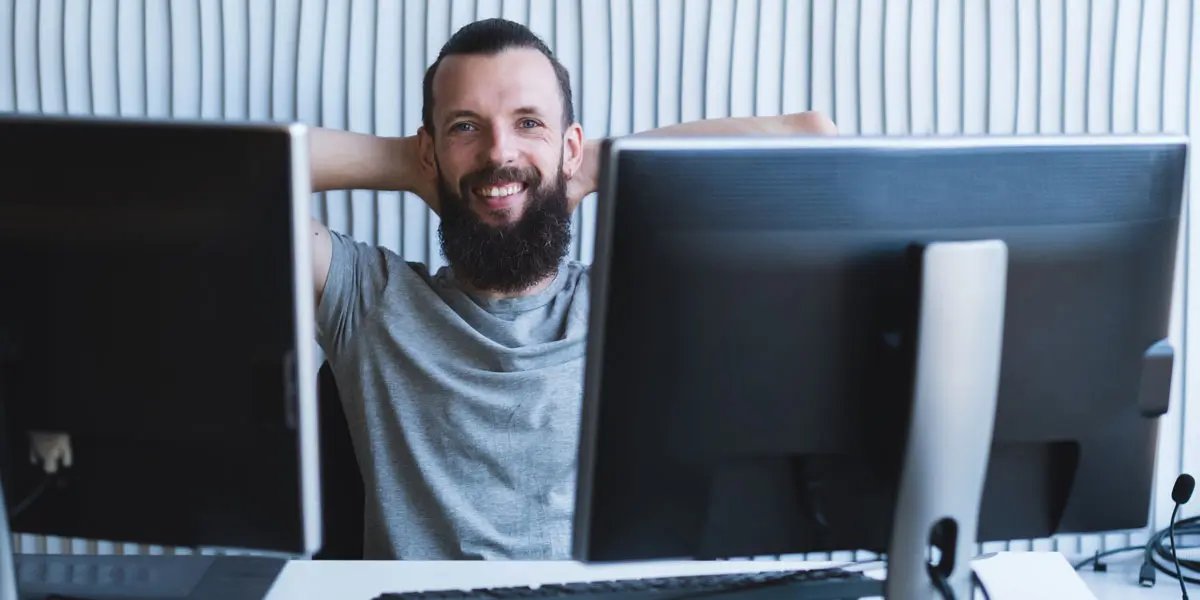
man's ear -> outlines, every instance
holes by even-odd
[[[566,131],[564,136],[563,153],[563,170],[565,178],[569,180],[577,174],[582,166],[584,155],[584,141],[582,129],[578,123],[573,123]]]
[[[418,151],[417,160],[420,172],[420,179],[425,186],[417,190],[418,195],[423,199],[428,207],[436,214],[440,215],[440,199],[437,192],[437,182],[438,173],[435,150],[435,145],[433,137],[422,125],[417,131]]]
[[[420,126],[417,133],[419,149],[419,161],[423,175],[427,180],[437,176],[436,158],[434,143],[434,139],[425,128],[426,127]]]

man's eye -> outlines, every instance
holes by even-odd
[[[469,123],[456,123],[451,126],[452,131],[464,132],[473,130],[475,128]]]
[[[540,123],[532,119],[526,119],[521,122],[521,126],[525,128],[535,128],[540,126]]]

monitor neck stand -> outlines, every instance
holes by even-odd
[[[992,439],[1001,359],[1008,258],[1006,244],[994,241],[932,243],[919,249],[920,293],[912,412],[902,465],[892,536],[887,557],[886,597],[890,600],[929,600],[947,597],[966,599],[975,597],[971,561],[975,549],[978,518]],[[953,592],[952,596],[938,590],[939,580]]]

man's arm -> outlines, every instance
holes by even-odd
[[[804,112],[777,116],[755,117],[732,117],[691,121],[640,132],[632,135],[681,136],[762,135],[837,135],[837,128],[830,119],[817,112]],[[585,196],[597,190],[600,165],[601,140],[588,140],[585,144],[582,168],[568,184],[568,196],[572,212]]]
[[[428,202],[435,195],[420,175],[415,137],[393,138],[313,127],[309,129],[309,144],[311,183],[313,192],[362,189],[414,192]],[[313,269],[316,300],[319,307],[327,280],[332,257],[332,245],[329,232],[325,225],[314,219],[312,223],[314,261]]]
[[[321,128],[310,128],[310,165],[313,192],[360,189],[415,192],[424,198],[432,192],[432,185],[427,186],[420,170],[418,149],[415,136],[403,137],[385,137]]]

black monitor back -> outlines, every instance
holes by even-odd
[[[1010,259],[997,419],[978,532],[980,541],[1037,538],[1062,533],[1135,528],[1147,522],[1159,416],[1165,409],[1166,396],[1142,397],[1143,387],[1166,392],[1170,382],[1142,380],[1162,365],[1151,359],[1167,336],[1185,162],[1186,141],[1174,138],[709,140],[633,138],[609,144],[604,157],[577,504],[576,557],[589,560],[683,557],[701,558],[859,549],[885,551],[889,538],[911,397],[919,276],[911,246],[925,242],[998,238],[1008,243]]]
[[[176,546],[248,548],[307,555],[319,544],[319,499],[316,462],[315,365],[311,364],[313,331],[310,255],[304,253],[310,229],[307,154],[302,130],[284,125],[247,125],[8,116],[0,119],[0,281],[6,282],[0,298],[0,400],[4,405],[3,438],[8,460],[0,466],[11,508],[42,486],[46,475],[28,461],[28,431],[67,432],[71,440],[74,462],[11,523],[20,532]]]

